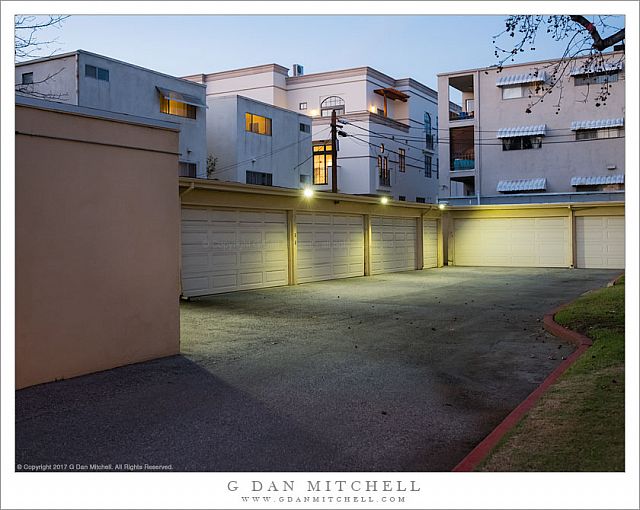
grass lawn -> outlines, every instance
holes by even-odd
[[[478,466],[477,471],[624,471],[624,278],[614,286],[589,293],[556,315],[555,320],[567,328],[578,331],[592,339],[595,343],[559,379],[511,432],[506,435],[483,463]]]

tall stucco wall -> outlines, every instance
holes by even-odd
[[[20,388],[179,353],[179,200],[177,190],[178,131],[168,130],[16,105],[16,387]]]

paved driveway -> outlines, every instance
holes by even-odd
[[[612,279],[618,273],[604,270],[444,268],[230,294],[182,303],[182,355],[23,390],[16,393],[16,463],[108,463],[169,464],[178,470],[225,471],[438,471],[450,469],[498,424],[573,349],[543,332],[541,318],[546,311]]]

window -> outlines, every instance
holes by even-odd
[[[541,148],[542,144],[542,136],[526,136],[522,137],[502,138],[502,147],[503,151],[514,150],[518,150],[537,149]]]
[[[593,73],[588,74],[580,75],[575,76],[574,81],[575,86],[583,85],[602,84],[617,82],[619,78],[618,71],[611,71],[607,72]]]
[[[406,201],[406,196],[404,196],[400,195],[398,198],[399,201]]]
[[[400,172],[405,172],[406,170],[406,156],[405,149],[400,148],[399,150],[398,148],[398,168]]]
[[[264,117],[255,114],[247,113],[245,115],[245,130],[248,132],[252,132],[257,134],[271,136],[272,132],[272,124],[270,118]]]
[[[170,100],[161,95],[160,106],[160,112],[171,115],[194,119],[196,118],[196,112],[197,108],[195,106],[180,102],[175,100]]]
[[[436,178],[439,179],[439,158],[436,158]]]
[[[430,178],[432,177],[432,156],[428,155],[424,155],[424,163],[425,177]]]
[[[390,185],[390,175],[388,167],[388,157],[378,156],[378,162],[379,182],[380,186],[384,186],[389,187]]]
[[[85,76],[88,77],[97,79],[103,81],[109,81],[109,69],[102,68],[87,64],[85,67]]]
[[[425,138],[426,150],[433,150],[434,143],[433,142],[432,123],[430,114],[428,112],[424,112],[424,122]]]
[[[513,87],[502,87],[502,100],[507,99],[522,98],[524,95],[524,90],[522,86],[517,86]]]
[[[341,98],[337,96],[331,96],[321,101],[321,117],[329,117],[332,115],[332,111],[335,110],[337,115],[343,115],[345,112],[345,101]]]
[[[331,144],[329,143],[322,142],[319,144],[314,144],[313,149],[313,184],[328,184],[328,169],[332,164]]]
[[[301,123],[299,124],[300,128],[300,131],[306,133],[310,133],[311,131],[311,126],[303,123]]]
[[[599,129],[579,130],[575,131],[575,140],[587,140],[609,138],[614,138],[618,137],[623,136],[624,132],[622,128],[603,128]]]
[[[253,184],[257,185],[272,186],[272,174],[268,173],[251,171],[246,171],[246,184]]]
[[[467,99],[465,105],[466,103],[466,112],[469,113],[474,112],[474,99]]]
[[[22,76],[22,85],[26,85],[33,84],[33,72],[29,72],[27,73],[23,73]]]
[[[179,175],[182,177],[191,177],[195,178],[197,174],[197,165],[194,163],[183,162],[179,162]]]
[[[310,184],[311,180],[311,176],[310,175],[302,174],[298,177],[300,177],[300,183],[303,184]]]
[[[425,203],[425,198],[423,197],[416,197],[416,202],[419,203]]]
[[[307,102],[303,102],[299,103],[299,110],[306,110],[307,108]]]

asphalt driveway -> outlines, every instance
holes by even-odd
[[[573,349],[544,332],[541,319],[545,312],[611,280],[619,272],[602,270],[466,268],[452,267],[252,291],[198,299],[181,305],[182,355],[16,391],[16,464],[112,464],[167,465],[176,470],[219,471],[449,471],[546,377]]]

